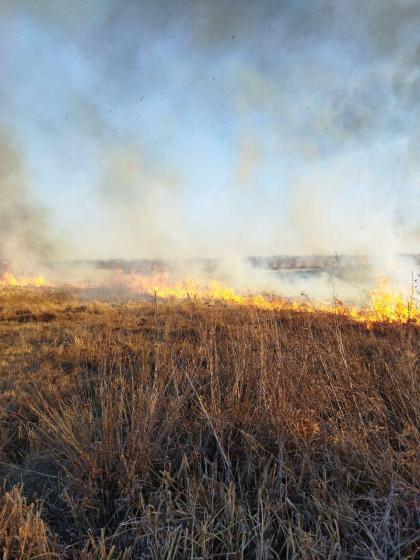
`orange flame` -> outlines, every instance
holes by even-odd
[[[274,310],[290,310],[314,313],[321,312],[330,314],[347,316],[359,322],[363,322],[368,325],[379,322],[396,323],[411,323],[420,324],[420,311],[412,295],[404,295],[403,291],[393,287],[389,281],[381,281],[378,288],[370,293],[365,305],[359,306],[352,304],[346,304],[337,300],[331,302],[317,301],[304,301],[276,296],[271,294],[241,294],[233,288],[215,280],[205,281],[188,279],[173,283],[167,273],[163,273],[150,276],[142,276],[134,274],[126,275],[124,281],[134,292],[149,295],[161,299],[170,299],[183,300],[190,298],[201,300],[225,302],[233,305],[250,306],[261,309]]]
[[[16,277],[11,271],[6,271],[0,279],[0,286],[28,287],[38,287],[45,286],[47,283],[46,279],[42,276]]]
[[[133,293],[150,296],[163,300],[179,300],[194,299],[209,302],[221,302],[231,305],[252,307],[267,310],[287,310],[314,313],[319,312],[335,315],[346,316],[358,322],[365,323],[368,328],[375,323],[411,323],[420,325],[420,310],[412,294],[406,296],[403,291],[393,287],[389,281],[380,281],[377,288],[368,295],[365,305],[347,304],[337,300],[331,302],[293,299],[265,293],[242,293],[218,280],[204,280],[192,278],[176,281],[171,278],[168,271],[147,275],[133,273],[127,274],[122,271],[117,271],[112,282],[104,278],[94,280],[85,284],[74,286],[82,289],[86,287],[103,287],[108,284],[125,286]],[[43,287],[52,285],[42,276],[15,277],[11,272],[5,272],[0,279],[0,286],[7,287]]]

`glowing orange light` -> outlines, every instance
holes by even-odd
[[[265,310],[288,310],[311,313],[320,312],[335,315],[346,316],[355,321],[365,323],[368,330],[376,323],[411,323],[420,325],[420,310],[413,297],[396,288],[388,280],[380,280],[376,289],[371,292],[364,305],[347,304],[337,300],[329,302],[305,299],[301,300],[281,297],[273,294],[259,293],[241,293],[230,286],[218,280],[210,280],[191,278],[175,281],[167,270],[149,275],[132,273],[127,274],[120,270],[115,272],[113,279],[94,278],[85,284],[77,284],[74,288],[95,287],[103,287],[109,284],[127,287],[131,292],[164,300],[179,300],[194,299],[209,302],[219,302],[234,306],[247,306]],[[51,285],[43,276],[16,277],[12,272],[7,271],[0,278],[0,286],[13,287],[41,287]]]
[[[39,287],[47,285],[46,279],[42,276],[16,277],[11,271],[6,271],[0,279],[0,286],[30,287]]]

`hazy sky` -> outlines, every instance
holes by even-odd
[[[86,257],[196,256],[236,253],[247,254],[384,251],[418,251],[420,238],[420,0],[313,0],[195,0],[71,0],[0,0],[0,131],[3,148],[19,162],[19,181],[25,184],[25,206],[46,207],[42,221],[50,237],[58,239],[64,255]],[[15,177],[1,169],[0,218],[9,222],[9,234],[19,234],[21,216],[8,202]]]

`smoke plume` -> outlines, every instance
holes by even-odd
[[[45,209],[33,199],[26,185],[26,174],[17,149],[11,142],[5,130],[0,130],[0,260],[3,261],[3,266],[11,267],[15,271],[25,272],[36,270],[54,256],[54,248],[49,235]]]
[[[49,238],[42,233],[45,214],[31,202],[36,191],[54,211],[51,221],[70,232],[73,258],[173,258],[222,257],[229,263],[243,262],[245,255],[297,254],[367,254],[375,264],[394,262],[397,254],[419,252],[419,163],[416,150],[420,136],[419,3],[414,0],[320,1],[182,0],[172,2],[144,0],[67,2],[22,0],[1,5],[0,45],[5,61],[0,89],[5,121],[26,161],[38,169],[37,177],[24,178],[30,189],[23,189],[22,172],[10,149],[3,148],[6,172],[2,172],[2,253],[6,256],[33,253],[36,259],[49,255]],[[232,276],[239,278],[233,263]]]

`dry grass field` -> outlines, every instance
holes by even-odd
[[[377,325],[369,329],[344,317],[189,302],[173,303],[126,303],[86,302],[68,292],[17,288],[0,290],[0,470],[4,480],[0,503],[0,546],[5,558],[155,559],[268,558],[367,558],[378,559],[418,557],[419,543],[416,539],[416,476],[419,417],[418,349],[420,329],[414,325]]]

